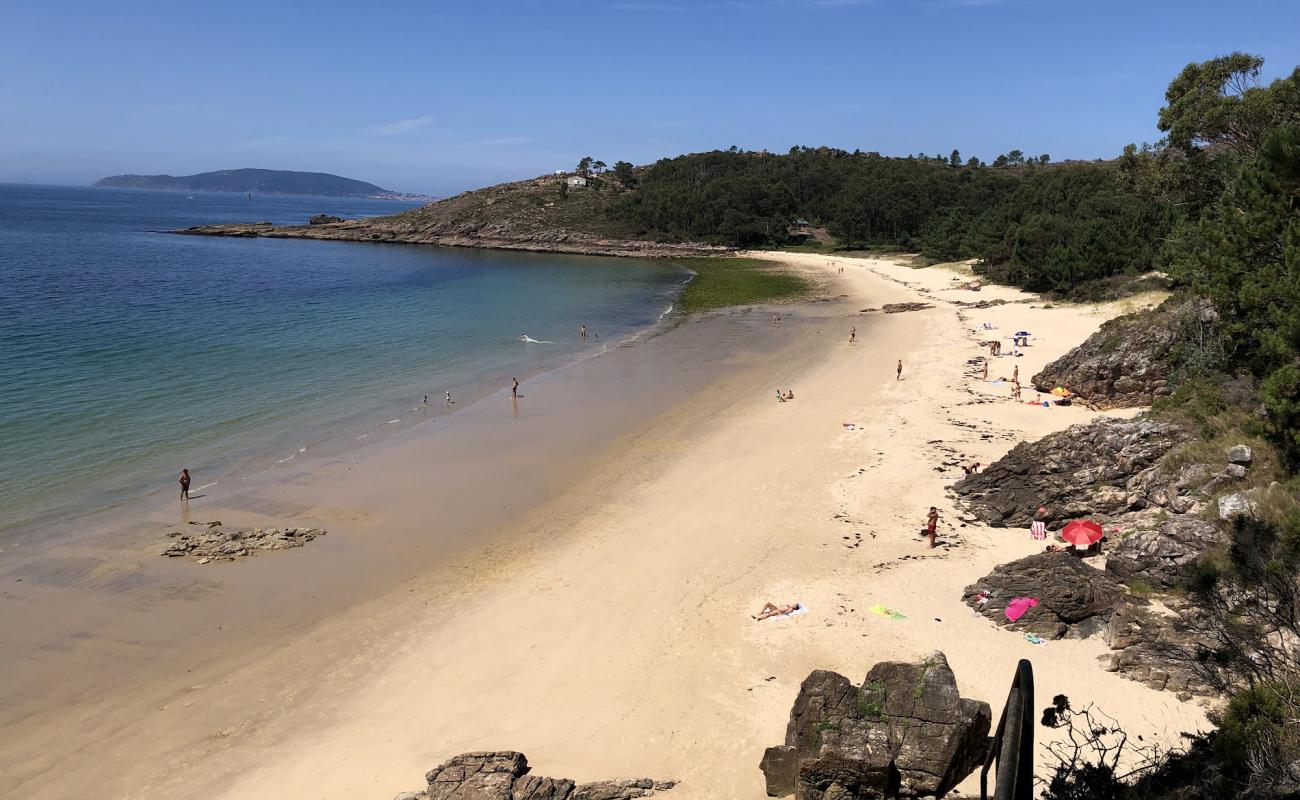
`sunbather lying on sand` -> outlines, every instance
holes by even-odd
[[[754,615],[753,618],[760,621],[772,617],[788,615],[801,608],[801,603],[796,603],[779,607],[770,602],[766,602],[758,615]]]

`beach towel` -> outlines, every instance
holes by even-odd
[[[905,615],[899,612],[889,608],[882,604],[878,604],[873,606],[869,609],[871,612],[882,616],[886,616],[894,620],[901,620],[906,619]]]
[[[1029,643],[1037,645],[1042,645],[1046,643],[1042,638],[1034,634],[1030,633],[1026,633],[1025,638]]]
[[[1031,524],[1031,538],[1035,540],[1045,540],[1047,537],[1047,532],[1045,522],[1041,521],[1033,521]]]
[[[794,610],[786,614],[776,615],[767,618],[768,620],[777,619],[783,619],[802,614],[807,612],[808,608],[801,603],[796,603]]]
[[[1037,605],[1039,601],[1037,599],[1028,597],[1018,597],[1009,602],[1005,610],[1005,615],[1011,622],[1015,622],[1025,615],[1029,609]]]

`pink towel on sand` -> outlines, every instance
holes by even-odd
[[[1019,597],[1013,599],[1007,606],[1005,610],[1005,615],[1010,621],[1014,622],[1021,618],[1031,608],[1037,605],[1039,601],[1036,599],[1028,597]]]

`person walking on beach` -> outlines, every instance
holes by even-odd
[[[897,363],[896,374],[896,380],[901,380],[901,376],[903,371],[903,363],[900,358]]]
[[[187,468],[183,468],[180,474],[178,481],[181,487],[180,496],[182,500],[188,500],[191,482],[191,478]]]
[[[936,532],[939,515],[936,507],[930,507],[927,519],[926,535],[927,535],[930,548],[934,548],[936,544]]]
[[[585,341],[587,338],[587,326],[583,323],[580,327],[580,335],[581,339]]]
[[[1018,382],[1019,368],[1016,364],[1013,369],[1013,381]]]
[[[989,361],[986,357],[983,362],[983,372],[982,379],[987,382],[988,376]]]
[[[519,382],[516,376],[512,380],[512,398],[517,399],[518,395]]]
[[[449,406],[453,404],[452,397],[450,391],[446,391],[445,396],[445,406]]]
[[[851,325],[851,330],[849,338],[849,343],[854,345],[856,338],[856,327]]]
[[[428,397],[426,393],[423,397],[423,399],[422,406],[427,407],[428,403]]]

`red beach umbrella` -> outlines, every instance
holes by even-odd
[[[1061,534],[1063,540],[1078,547],[1088,547],[1103,538],[1104,532],[1100,525],[1089,520],[1075,520],[1066,524]]]

